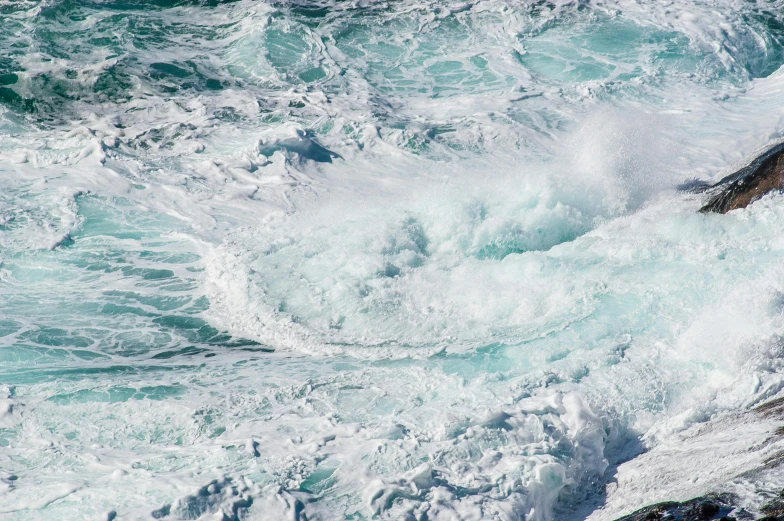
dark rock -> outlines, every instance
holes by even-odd
[[[681,191],[696,193],[702,193],[714,187],[715,186],[705,181],[695,178],[686,181],[677,186],[677,189]]]
[[[729,495],[710,495],[693,499],[685,502],[664,502],[646,507],[615,521],[731,521],[755,519],[757,521],[784,521],[784,489],[780,494],[765,504],[756,517],[744,509],[737,509],[733,506],[736,498]]]
[[[259,142],[259,153],[270,158],[277,151],[282,150],[297,155],[300,159],[331,163],[334,158],[338,158],[342,159],[342,156],[324,147],[317,142],[312,131],[297,130],[294,136],[283,138],[269,139],[271,140]]]
[[[757,521],[784,521],[784,491],[782,491],[778,498],[773,499],[767,503],[761,508],[761,513],[764,515]]]
[[[659,520],[666,521],[734,521],[734,518],[729,516],[730,512],[734,509],[731,497],[710,495],[705,497],[696,498],[685,502],[665,502],[645,507],[616,521],[655,521]]]
[[[712,212],[723,213],[740,208],[744,208],[768,193],[784,189],[784,141],[769,148],[740,170],[724,178],[708,190],[714,192],[708,202],[699,210],[703,213]]]
[[[766,417],[774,417],[781,416],[784,412],[784,397],[780,397],[782,398],[777,398],[764,403],[756,407],[754,410],[759,413]]]
[[[711,519],[718,515],[721,509],[718,504],[710,501],[705,501],[700,503],[697,507],[697,513],[699,518],[704,519]]]

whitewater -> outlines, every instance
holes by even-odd
[[[751,517],[784,487],[782,422],[755,409],[784,390],[784,195],[774,194],[726,215],[697,213],[706,197],[683,189],[696,181],[715,182],[784,136],[784,3],[780,0],[465,0],[0,0],[0,517],[4,520],[384,520],[611,521],[652,503],[726,492]]]

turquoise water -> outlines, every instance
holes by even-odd
[[[684,181],[718,179],[760,147],[784,137],[784,5],[779,1],[697,0],[671,5],[626,1],[320,1],[276,2],[52,0],[0,3],[0,516],[12,520],[108,519],[351,520],[611,520],[654,501],[686,499],[712,491],[733,491],[752,512],[784,479],[761,468],[780,443],[765,422],[748,425],[746,435],[711,438],[726,422],[782,390],[784,204],[778,194],[727,215],[699,215],[700,197],[677,190]]]

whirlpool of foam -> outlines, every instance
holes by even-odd
[[[15,520],[94,519],[365,520],[612,520],[650,503],[729,491],[751,513],[782,488],[780,424],[753,408],[782,390],[784,202],[778,193],[726,215],[698,214],[702,196],[678,190],[684,183],[715,180],[784,131],[784,19],[781,2],[725,0],[649,4],[630,1],[235,1],[32,0],[0,3],[0,515]]]

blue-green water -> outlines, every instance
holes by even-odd
[[[339,520],[610,520],[649,503],[729,490],[751,512],[784,482],[765,462],[783,448],[774,424],[745,412],[782,389],[784,205],[778,194],[726,215],[698,215],[701,198],[676,190],[684,181],[717,179],[761,146],[784,137],[784,5],[780,1],[694,0],[677,4],[612,1],[287,1],[0,1],[0,518],[12,520],[117,519]]]

